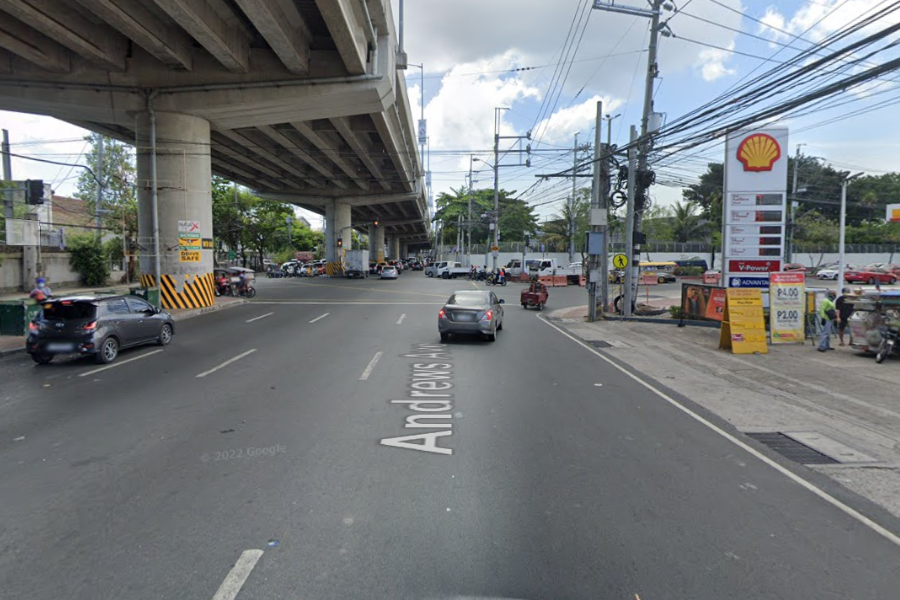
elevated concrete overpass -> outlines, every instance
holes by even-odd
[[[374,249],[388,247],[388,256],[427,242],[429,214],[405,80],[396,68],[396,34],[389,0],[0,0],[0,109],[47,115],[137,145],[140,243],[143,273],[159,273],[169,298],[202,305],[211,301],[212,250],[187,255],[179,250],[185,221],[196,223],[203,238],[212,238],[210,175],[217,174],[254,189],[260,196],[290,202],[325,215],[328,260],[338,258],[337,241],[351,226],[371,234]],[[159,227],[159,250],[153,248],[154,228]],[[153,203],[158,204],[158,223],[154,223]]]

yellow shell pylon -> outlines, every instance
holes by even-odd
[[[781,148],[777,141],[770,135],[761,133],[757,133],[745,138],[738,147],[737,156],[744,166],[745,171],[767,171],[771,170],[773,165],[781,156]]]

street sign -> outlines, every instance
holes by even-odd
[[[179,220],[178,223],[179,233],[200,233],[200,225],[198,221],[184,220]]]
[[[201,243],[202,249],[209,250],[213,250],[214,248],[214,242],[212,238],[202,238]]]
[[[616,254],[613,258],[613,265],[618,269],[624,269],[628,264],[628,257],[624,254]]]
[[[492,246],[491,249],[492,252],[499,252],[500,249],[499,246]]]
[[[182,250],[197,250],[202,248],[201,238],[199,233],[179,233],[179,248]]]
[[[180,250],[179,255],[179,262],[201,262],[201,252],[198,250]]]

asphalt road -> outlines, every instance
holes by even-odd
[[[255,302],[180,323],[172,346],[125,351],[110,370],[79,360],[36,367],[24,355],[0,359],[0,599],[301,599],[502,597],[528,600],[577,599],[891,599],[900,591],[900,547],[848,510],[870,514],[868,504],[846,492],[833,503],[728,439],[554,328],[539,313],[518,307],[518,284],[496,289],[507,301],[504,329],[495,343],[464,339],[438,343],[436,313],[452,289],[474,287],[470,282],[427,279],[419,273],[404,273],[398,281],[260,280]],[[568,306],[583,298],[581,289],[551,290],[549,309]],[[879,514],[875,520],[897,534],[899,525]]]

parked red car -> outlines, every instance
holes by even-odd
[[[806,267],[799,263],[787,263],[782,266],[782,272],[789,272],[806,271]]]
[[[861,269],[846,271],[844,275],[846,283],[865,283],[871,285],[876,283],[885,284],[895,284],[900,276],[886,269],[870,265]]]

